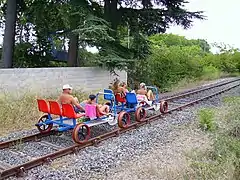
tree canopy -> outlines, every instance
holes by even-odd
[[[116,68],[126,67],[132,60],[146,57],[149,53],[149,42],[146,37],[147,36],[159,33],[164,33],[171,24],[176,24],[186,28],[190,28],[194,19],[204,19],[203,12],[191,12],[186,10],[183,6],[187,3],[183,0],[80,0],[16,0],[16,33],[11,36],[16,36],[15,48],[17,53],[22,52],[21,56],[15,54],[12,66],[17,67],[33,66],[37,67],[48,66],[52,66],[52,54],[53,44],[58,46],[58,50],[64,50],[63,45],[68,43],[68,66],[82,66],[81,60],[77,62],[79,48],[83,49],[87,46],[95,46],[98,48],[100,57],[96,63],[101,66],[106,66],[109,68]],[[13,6],[9,6],[10,11],[7,11],[7,4],[11,0],[1,0],[1,25],[4,25],[8,16],[14,19],[13,15],[8,13],[13,12]],[[123,43],[128,35],[131,39],[131,46],[127,46]],[[3,62],[11,60],[11,55],[5,60],[6,54],[12,53],[3,51]],[[9,44],[11,39],[10,34],[3,46],[3,48]],[[6,25],[6,32],[9,27]],[[53,39],[53,43],[49,40]]]
[[[172,34],[165,34],[166,30],[173,24],[187,28],[191,27],[194,19],[204,19],[203,12],[191,12],[186,10],[184,6],[187,2],[183,0],[18,0],[14,1],[8,0],[0,0],[1,9],[0,14],[0,25],[5,28],[4,41],[2,52],[3,67],[7,68],[12,67],[41,67],[64,66],[96,66],[105,67],[114,73],[114,69],[126,69],[128,73],[128,82],[133,85],[143,81],[149,84],[154,84],[161,88],[168,88],[184,79],[202,78],[202,76],[217,77],[222,73],[238,73],[240,69],[239,58],[239,50],[219,44],[214,45],[220,49],[220,53],[216,55],[210,52],[210,46],[206,40],[202,39],[186,39],[185,37]],[[98,51],[96,54],[86,51],[87,47],[96,47]]]

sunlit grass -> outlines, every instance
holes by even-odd
[[[16,131],[35,128],[35,124],[43,113],[42,113],[38,111],[37,102],[37,98],[49,100],[57,100],[59,94],[52,95],[48,96],[39,96],[28,94],[26,94],[22,96],[17,99],[9,94],[1,94],[0,97],[0,126],[1,128],[0,135],[4,135],[4,134]],[[73,95],[77,97],[79,101],[80,102],[87,99],[90,93],[85,93],[81,92],[77,91],[79,92],[74,92]],[[103,103],[103,96],[99,96],[99,103]],[[97,91],[91,93],[97,94]]]

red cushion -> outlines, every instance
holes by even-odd
[[[72,105],[70,104],[62,104],[62,116],[64,116],[70,118],[76,118],[76,114]]]
[[[37,99],[38,107],[39,111],[46,113],[50,113],[50,111],[49,104],[43,99]]]
[[[56,101],[49,101],[50,109],[50,114],[59,115],[61,116],[62,115],[62,111],[60,106],[58,102]]]

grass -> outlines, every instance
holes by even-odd
[[[201,109],[199,112],[199,123],[200,127],[204,130],[208,130],[210,131],[214,130],[216,126],[215,125],[215,121],[214,117],[215,115],[213,110],[211,109]]]
[[[212,148],[210,150],[203,152],[196,152],[190,159],[192,172],[186,175],[185,174],[185,179],[212,179],[221,180],[235,180],[239,179],[240,175],[240,110],[240,97],[229,97],[224,99],[225,105],[220,109],[216,111],[214,118],[218,120],[216,122],[218,128],[211,132],[210,136],[213,142]],[[202,123],[202,119],[212,119],[209,121],[213,121],[213,117],[211,112],[204,110],[199,113],[200,124]]]
[[[205,72],[201,77],[195,78],[194,77],[190,78],[184,78],[177,83],[176,84],[172,84],[172,86],[165,89],[162,89],[162,92],[170,92],[168,91],[175,92],[179,92],[185,89],[188,89],[208,83],[210,81],[211,81],[222,78],[232,77],[236,77],[240,76],[240,73],[228,73],[224,72],[212,71],[206,70],[206,74]]]
[[[44,97],[42,96],[40,97],[35,95],[29,94],[22,96],[18,99],[12,98],[14,97],[9,94],[2,94],[0,97],[0,128],[1,126],[0,136],[16,131],[22,130],[31,129],[35,128],[35,124],[43,113],[39,112],[38,110],[36,98],[41,98],[49,100],[56,100],[59,94],[52,95]],[[88,95],[88,94],[81,92],[76,93],[76,92],[72,95],[77,96],[80,102],[83,100],[87,99]],[[99,100],[100,103],[104,102],[103,101],[103,99],[100,95]],[[93,93],[96,94],[96,92]]]

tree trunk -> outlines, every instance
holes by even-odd
[[[68,60],[67,62],[68,66],[73,67],[77,66],[78,50],[78,35],[72,34],[71,33],[69,45],[68,56]]]
[[[79,35],[74,33],[71,33],[69,39],[70,39],[69,44],[68,55],[68,59],[67,63],[69,67],[73,67],[77,66],[78,50],[78,45]],[[79,17],[76,15],[71,15],[70,18],[70,29],[74,30],[75,29],[77,28],[79,20]],[[70,3],[73,9],[76,5],[77,0],[71,0]]]
[[[5,26],[4,37],[3,44],[2,59],[3,63],[2,67],[5,68],[11,68],[13,64],[13,57],[15,38],[15,32],[17,13],[17,4],[16,0],[8,0],[7,3],[6,21]]]
[[[115,0],[104,0],[104,14],[105,20],[109,21],[111,24],[111,28],[116,31],[115,32],[111,32],[111,35],[116,38],[117,34],[118,33],[116,33],[119,21],[119,16],[117,8],[117,2],[119,1]]]

